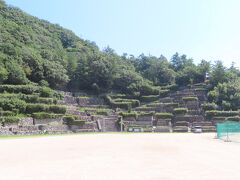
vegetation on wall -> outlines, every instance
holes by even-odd
[[[51,89],[75,90],[76,91],[83,90],[98,95],[104,93],[113,91],[123,94],[127,94],[127,98],[119,97],[121,99],[131,99],[129,96],[136,100],[124,100],[113,101],[114,107],[122,106],[126,109],[130,109],[129,104],[134,107],[138,105],[141,99],[146,102],[152,101],[159,97],[164,97],[180,87],[200,83],[195,91],[206,91],[210,102],[217,104],[220,110],[236,110],[240,109],[240,71],[233,64],[230,68],[226,68],[221,61],[217,61],[213,64],[207,61],[203,60],[198,64],[194,64],[192,59],[183,54],[175,53],[169,61],[162,55],[158,57],[142,54],[137,57],[125,53],[121,56],[116,53],[110,46],[101,51],[95,43],[80,38],[71,31],[63,28],[56,24],[52,24],[47,21],[39,19],[30,15],[15,7],[6,5],[4,1],[0,0],[0,88],[0,92],[31,94],[40,93],[39,97],[46,98],[57,97]],[[33,99],[26,102],[51,104],[55,100],[38,99],[34,102]],[[23,112],[27,106],[19,101],[19,110]],[[14,106],[5,108],[4,110],[11,110],[16,109],[16,103]],[[209,82],[206,88],[200,85],[204,82]],[[1,100],[0,104],[8,102]],[[25,99],[19,99],[25,101]]]

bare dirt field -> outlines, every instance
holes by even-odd
[[[166,133],[160,134],[122,134],[118,133],[114,134],[92,134],[61,136],[57,136],[9,139],[0,139],[0,180],[14,179],[19,180],[23,179],[34,180],[63,180],[71,180],[75,179],[80,180],[89,180],[93,179],[100,180],[129,179],[133,180],[146,179],[161,180],[170,179],[185,180],[189,179],[212,180],[218,179],[229,180],[236,180],[240,179],[240,144],[213,139],[214,133],[206,134],[180,134],[182,133],[170,134]]]

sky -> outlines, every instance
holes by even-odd
[[[185,54],[190,58],[194,59],[195,63],[199,63],[203,59],[213,62],[216,60],[222,60],[226,66],[230,66],[233,60],[238,68],[240,65],[240,1],[238,0],[38,0],[4,0],[7,4],[15,6],[32,15],[71,30],[81,38],[96,42],[100,49],[109,46],[115,50],[120,55],[126,53],[138,56],[143,53],[146,55],[153,55],[158,57],[162,54],[169,59],[177,52],[180,54]]]

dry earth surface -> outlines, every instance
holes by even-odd
[[[144,134],[130,134],[110,133],[108,134],[88,134],[78,135],[39,137],[8,139],[0,139],[0,179],[6,180],[10,179],[19,180],[23,179],[34,180],[63,180],[92,180],[112,180],[117,179],[122,180],[126,179],[137,180],[142,179],[165,180],[169,179],[186,180],[191,179],[212,180],[216,179],[231,180],[235,180],[240,179],[240,144],[231,142],[227,143],[220,140],[213,139],[214,133],[206,134],[183,134],[179,133],[173,134],[164,133],[160,134]]]

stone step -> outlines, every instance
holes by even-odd
[[[18,131],[14,132],[14,135],[36,135],[43,134],[43,132],[39,130],[35,130],[37,131]]]
[[[65,134],[74,133],[72,131],[66,130],[49,130],[43,133],[46,134]]]
[[[65,131],[69,130],[68,126],[66,125],[55,125],[57,126],[49,125],[40,125],[39,128],[39,130],[44,131]]]
[[[92,129],[77,129],[72,131],[75,133],[79,133],[88,132],[96,132],[96,130]]]

